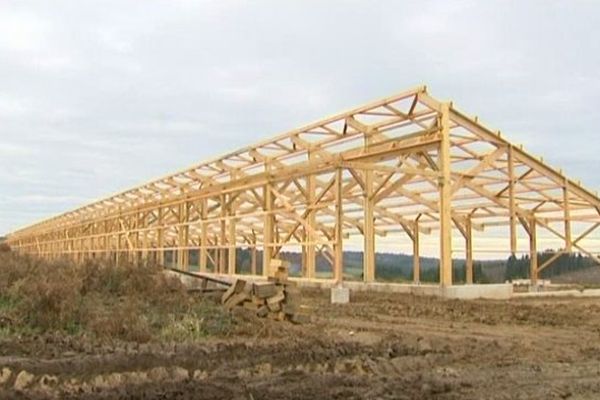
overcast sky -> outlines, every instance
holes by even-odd
[[[20,1],[0,0],[0,234],[71,208],[331,114],[424,83],[435,97],[451,100],[466,113],[478,115],[490,127],[502,130],[507,138],[558,167],[593,190],[600,188],[599,158],[600,42],[600,1],[412,1],[255,1]]]

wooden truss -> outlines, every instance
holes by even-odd
[[[472,231],[506,224],[511,232],[506,241],[507,251],[516,252],[519,227],[529,236],[532,279],[553,260],[539,266],[537,260],[537,229],[545,229],[564,243],[555,257],[565,252],[580,252],[600,262],[599,258],[583,245],[587,237],[600,226],[600,199],[594,194],[511,143],[446,102],[440,102],[429,95],[423,86],[334,116],[77,209],[14,232],[7,239],[15,250],[49,258],[68,255],[78,261],[93,257],[151,258],[164,264],[166,253],[181,268],[186,269],[190,263],[190,251],[196,251],[200,270],[236,274],[236,251],[241,248],[251,249],[253,274],[260,272],[259,253],[264,274],[269,263],[288,247],[302,250],[302,275],[314,279],[317,256],[331,263],[334,279],[341,280],[343,271],[343,242],[354,234],[364,237],[363,277],[366,282],[375,280],[375,236],[403,231],[414,244],[414,281],[419,282],[419,235],[439,231],[440,284],[452,285],[452,249],[453,231],[465,237],[466,282],[472,283],[473,259]]]

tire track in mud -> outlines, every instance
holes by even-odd
[[[267,393],[275,398],[329,398],[351,393],[357,395],[362,392],[373,394],[372,381],[392,378],[397,381],[405,380],[413,368],[419,364],[416,359],[435,350],[415,347],[395,338],[373,346],[367,346],[352,342],[317,341],[313,340],[263,344],[254,346],[219,344],[190,351],[186,349],[182,353],[154,355],[150,362],[146,356],[130,355],[126,369],[123,360],[112,357],[102,361],[95,357],[83,356],[70,361],[56,360],[45,364],[45,373],[55,370],[65,384],[43,394],[33,388],[30,395],[70,398],[105,398],[109,393],[116,398],[146,398],[127,396],[148,394],[149,398],[181,398],[186,398],[186,388],[208,385],[226,398],[234,398],[246,392],[252,394],[252,398],[261,398],[261,394]],[[132,371],[152,371],[165,366],[179,368],[179,374],[186,377],[174,385],[166,375],[161,385],[145,381],[140,385],[130,385],[121,376],[129,378]],[[451,382],[441,383],[433,380],[428,383],[419,383],[412,394],[418,398],[420,392],[447,391],[452,388]],[[99,362],[104,362],[103,368],[111,372],[99,379]],[[109,380],[120,384],[111,389]],[[421,382],[423,378],[417,377],[412,382]],[[76,375],[65,369],[67,364]],[[16,363],[13,367],[25,366],[21,360],[20,365]],[[187,376],[181,372],[182,366],[187,372]],[[120,376],[114,372],[123,368]],[[228,387],[230,392],[224,391],[222,387]]]

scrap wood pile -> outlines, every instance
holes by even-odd
[[[300,323],[305,322],[306,316],[299,314],[300,298],[300,291],[296,283],[288,280],[288,266],[285,261],[279,260],[272,260],[271,267],[275,272],[269,277],[267,282],[248,282],[238,278],[224,293],[221,300],[225,307],[229,309],[236,307],[242,307],[256,313],[256,315],[262,318],[270,318],[281,321],[287,320],[296,323]]]

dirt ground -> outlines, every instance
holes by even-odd
[[[304,290],[303,312],[311,317],[311,322],[301,325],[256,319],[239,309],[234,316],[247,335],[180,344],[158,343],[141,344],[121,342],[108,345],[62,335],[43,335],[0,343],[0,398],[133,399],[506,399],[600,399],[600,299],[523,299],[508,301],[463,301],[378,293],[353,293],[350,305],[329,305],[327,291]]]

